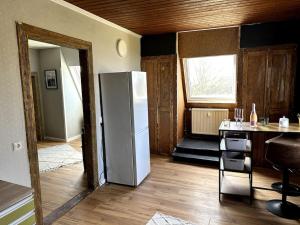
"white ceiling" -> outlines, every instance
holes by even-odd
[[[56,48],[61,47],[56,45],[43,42],[41,42],[33,40],[28,40],[28,44],[29,48],[34,49],[43,49]]]

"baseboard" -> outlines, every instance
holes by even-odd
[[[66,140],[64,139],[53,137],[46,136],[45,135],[44,140],[57,141],[62,142],[66,142]]]
[[[68,138],[67,137],[67,142],[68,142],[81,138],[81,134],[75,136]]]

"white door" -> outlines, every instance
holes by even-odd
[[[136,185],[139,185],[145,178],[150,172],[150,157],[149,138],[149,133],[148,129],[147,129],[143,131],[135,134],[135,154],[136,174]]]
[[[147,90],[147,82],[146,73],[144,72],[132,72],[131,78],[132,86],[132,102],[134,121],[134,130],[136,134],[148,128],[148,111]]]

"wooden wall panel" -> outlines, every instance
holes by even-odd
[[[245,111],[245,121],[249,121],[249,119],[252,107],[252,103],[256,103],[256,108],[257,114],[261,116],[264,114],[265,98],[265,83],[267,68],[267,63],[268,53],[264,51],[249,50],[245,50],[243,57],[243,75],[244,73],[243,82],[243,107]]]
[[[176,58],[175,54],[170,56],[146,57],[142,58],[141,66],[143,71],[147,72],[148,91],[149,117],[150,143],[151,152],[158,154],[170,154],[174,146],[177,142],[177,126],[174,127],[176,118],[177,110],[176,103],[177,95]]]
[[[267,165],[266,161],[265,160],[265,134],[261,133],[253,133],[252,138],[253,147],[252,145],[253,151],[253,162],[254,166],[258,166]]]
[[[279,118],[284,115],[290,118],[296,115],[291,115],[291,109],[293,102],[294,92],[290,90],[294,90],[294,82],[295,78],[294,75],[295,49],[271,49],[269,53],[269,68],[267,76],[267,80],[269,81],[269,85],[267,88],[267,92],[268,106],[266,109],[266,114],[270,117],[270,121],[277,122]]]
[[[150,145],[150,149],[151,153],[157,153],[158,146],[157,139],[157,106],[158,108],[157,101],[157,94],[158,96],[157,87],[158,83],[157,78],[157,60],[153,59],[148,59],[147,61],[143,61],[142,59],[141,66],[142,70],[147,72],[147,80],[148,108],[149,130]]]
[[[169,58],[165,58],[158,61],[158,85],[159,89],[158,90],[159,94],[158,101],[158,144],[159,142],[158,148],[160,153],[165,154],[170,154],[173,146],[173,85],[174,73],[173,68],[174,64],[173,64],[172,60],[168,59]]]
[[[292,113],[295,118],[295,113],[292,112],[293,105],[295,69],[295,57],[296,51],[295,46],[275,46],[277,47],[244,49],[243,68],[244,81],[243,86],[243,105],[245,109],[246,121],[248,121],[252,102],[256,103],[258,117],[268,116],[271,123],[272,122],[278,122],[280,117],[284,115],[288,116],[293,121]],[[267,162],[265,158],[266,150],[265,141],[280,134],[264,133],[253,134],[253,148],[254,166],[270,166],[270,163]]]
[[[266,146],[265,142],[270,139],[279,135],[278,133],[255,133],[252,135],[253,149],[253,164],[254,166],[263,167],[271,167],[272,165],[271,163],[267,161],[265,157],[267,149]]]
[[[241,35],[240,46],[242,48],[250,48],[266,46],[273,46],[287,44],[295,44],[299,46],[300,40],[300,29],[297,29],[299,21],[295,20],[290,20],[288,21],[282,21],[263,23],[247,25],[241,26],[241,32],[240,37]],[[295,86],[300,87],[300,60],[297,61],[296,78],[294,82],[293,82]],[[292,110],[295,112],[300,112],[300,101],[295,101],[293,105],[294,109]],[[295,95],[294,99],[300,99],[300,88],[295,88]],[[296,57],[299,59],[300,57],[300,51],[298,47]]]
[[[184,136],[184,130],[185,108],[184,92],[183,87],[183,75],[181,72],[180,62],[178,58],[177,63],[177,117],[174,126],[177,126],[177,137],[176,144],[180,143]]]
[[[273,47],[245,49],[243,53],[243,106],[245,110],[246,119],[248,120],[251,110],[251,104],[255,103],[258,116],[259,117],[269,116],[270,122],[277,122],[282,115],[291,116],[292,121],[296,116],[291,114],[292,113],[294,93],[294,87],[296,54],[296,50],[295,46],[291,45],[289,46],[279,46]]]

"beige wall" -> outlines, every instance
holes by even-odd
[[[39,76],[41,95],[43,115],[44,133],[44,138],[48,139],[52,138],[60,140],[65,140],[66,136],[65,127],[64,109],[62,81],[61,62],[60,48],[50,48],[48,49],[43,49],[39,50],[40,71]],[[54,69],[56,70],[57,80],[57,89],[47,89],[45,79],[45,70],[52,70]]]
[[[72,66],[80,66],[79,57],[79,51],[74,49],[66,48],[61,48],[61,63],[62,83],[64,107],[65,125],[66,139],[68,140],[75,137],[81,136],[83,124],[83,112],[82,97],[81,92],[82,94],[81,86],[76,84],[74,81],[74,77],[76,80],[76,74],[71,74],[69,67]]]
[[[95,81],[95,87],[97,123],[97,133],[98,157],[101,158],[101,140],[100,117],[98,73],[103,72],[140,70],[140,42],[139,37],[120,31],[56,4],[48,0],[0,0],[0,16],[1,20],[0,33],[0,97],[0,179],[13,182],[27,186],[31,186],[27,151],[21,86],[15,21],[23,22],[67,35],[92,42],[93,46],[93,58]],[[124,39],[127,43],[128,49],[128,55],[124,58],[120,58],[115,50],[115,44],[118,38]],[[24,148],[20,151],[14,152],[12,149],[12,142],[22,141]],[[99,162],[100,166],[99,171],[99,175],[103,176],[101,166],[103,162]]]
[[[29,57],[31,72],[35,72],[39,73],[40,70],[39,51],[38,49],[29,49]]]

